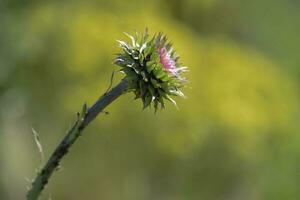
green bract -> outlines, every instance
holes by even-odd
[[[127,79],[129,84],[129,89],[135,93],[136,99],[141,98],[143,102],[144,108],[145,108],[153,104],[156,112],[160,103],[161,108],[165,107],[164,99],[171,101],[176,106],[176,102],[170,96],[179,96],[184,97],[184,95],[180,89],[186,82],[185,78],[181,77],[181,73],[187,71],[187,67],[182,67],[178,62],[179,57],[172,48],[172,44],[167,41],[167,37],[160,33],[150,38],[147,29],[144,34],[136,34],[133,36],[126,34],[131,40],[130,44],[123,41],[118,41],[120,46],[123,50],[122,53],[118,54],[115,60],[115,64],[121,67],[121,71],[125,73]]]

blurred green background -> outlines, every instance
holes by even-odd
[[[123,32],[143,31],[146,26],[152,33],[162,31],[167,34],[181,56],[181,61],[191,69],[187,77],[191,83],[184,91],[189,98],[178,100],[179,110],[168,104],[167,109],[155,115],[152,110],[142,111],[141,101],[134,101],[132,94],[125,95],[108,108],[109,115],[102,114],[86,130],[63,161],[61,169],[55,173],[41,199],[51,199],[160,200],[269,200],[300,200],[300,108],[299,104],[300,60],[300,2],[295,0],[167,0],[139,1],[103,0],[69,1],[1,0],[0,5],[0,200],[23,200],[30,181],[35,175],[36,169],[41,165],[40,157],[32,135],[32,127],[38,132],[47,158],[64,135],[84,102],[91,105],[108,87],[112,70],[119,69],[111,64],[118,49],[115,39],[125,39]],[[115,77],[115,83],[121,78],[120,74]]]

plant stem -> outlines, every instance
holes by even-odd
[[[56,148],[45,165],[42,169],[37,175],[37,176],[33,182],[31,188],[27,194],[27,200],[37,200],[42,191],[49,180],[54,170],[58,167],[61,160],[67,153],[71,147],[81,134],[84,129],[91,121],[95,119],[98,114],[107,106],[115,100],[121,95],[127,91],[128,87],[128,83],[126,79],[123,79],[119,84],[112,89],[106,93],[97,101],[95,103],[91,108],[87,109],[85,104],[81,113],[78,113],[78,118],[71,129],[67,133],[67,134],[64,138]]]

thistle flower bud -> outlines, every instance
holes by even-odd
[[[182,77],[182,73],[187,71],[187,67],[182,66],[178,61],[179,57],[173,49],[172,44],[168,41],[166,36],[161,33],[150,38],[147,29],[144,34],[137,34],[134,36],[126,34],[131,40],[131,44],[123,41],[118,41],[123,53],[118,54],[115,60],[115,64],[121,67],[121,71],[125,74],[129,84],[129,89],[135,93],[136,99],[141,98],[143,102],[143,107],[145,108],[153,104],[156,112],[159,106],[164,109],[165,105],[164,100],[170,100],[176,107],[176,103],[171,96],[178,96],[185,97],[181,90],[182,86],[186,83],[186,79]]]

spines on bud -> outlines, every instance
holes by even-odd
[[[152,104],[153,104],[156,112],[160,104],[161,109],[165,107],[164,100],[169,100],[176,106],[176,102],[170,96],[179,96],[184,97],[184,95],[180,89],[186,83],[186,79],[180,75],[188,69],[185,67],[181,66],[178,62],[179,57],[172,48],[172,43],[169,42],[166,36],[161,33],[150,37],[147,28],[144,34],[135,34],[134,36],[124,33],[131,39],[131,44],[123,41],[118,41],[119,45],[123,52],[117,55],[115,60],[115,64],[121,67],[121,71],[125,74],[128,80],[130,89],[135,93],[137,99],[141,97],[144,109]]]

